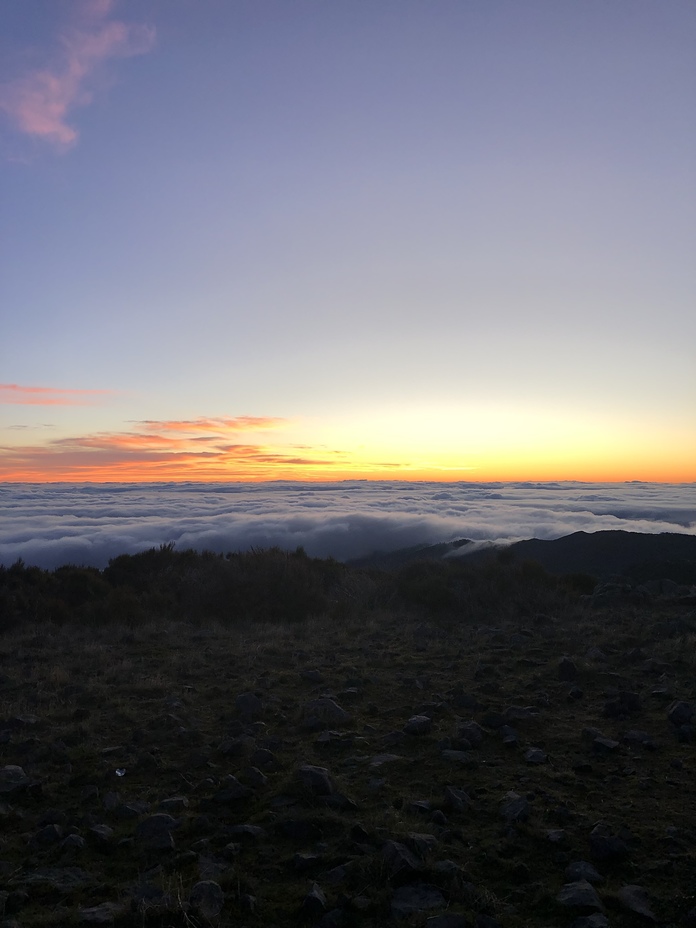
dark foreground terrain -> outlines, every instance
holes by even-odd
[[[582,928],[696,925],[696,619],[689,596],[650,595],[619,584],[588,597],[589,577],[558,581],[533,564],[498,564],[481,567],[412,565],[395,575],[349,569],[297,555],[257,552],[247,560],[179,558],[167,549],[111,563],[110,574],[68,568],[54,576],[17,565],[0,576],[4,627],[0,646],[0,925],[27,927],[61,925],[170,926],[429,926],[433,928]]]

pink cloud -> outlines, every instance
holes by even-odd
[[[28,72],[0,86],[0,107],[23,134],[46,140],[64,151],[76,142],[79,133],[67,120],[74,107],[89,104],[94,96],[89,81],[101,64],[109,58],[128,57],[145,53],[153,47],[155,36],[154,27],[105,19],[113,6],[112,0],[89,0],[79,6],[80,13],[78,21],[65,29],[59,37],[59,49],[52,63],[45,68]]]
[[[261,417],[241,416],[235,417],[199,418],[192,420],[140,420],[137,424],[149,431],[160,431],[194,433],[203,431],[217,433],[244,431],[264,431],[281,427],[287,424],[287,420],[276,417]]]
[[[13,405],[69,406],[78,405],[89,405],[96,401],[98,397],[112,395],[112,391],[106,390],[86,390],[31,386],[24,386],[11,384],[0,384],[0,404]]]

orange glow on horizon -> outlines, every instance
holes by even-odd
[[[493,482],[542,481],[690,483],[696,481],[696,440],[679,442],[679,435],[665,428],[648,442],[638,430],[625,425],[623,430],[592,420],[563,421],[560,425],[540,415],[523,420],[510,414],[479,413],[456,418],[447,410],[428,416],[415,414],[331,423],[295,423],[295,435],[286,434],[291,420],[274,417],[204,417],[192,419],[138,420],[128,431],[103,431],[48,439],[36,444],[0,446],[0,482],[16,483],[255,482],[285,481],[326,482],[355,479],[442,482]]]

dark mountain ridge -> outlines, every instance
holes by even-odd
[[[374,566],[388,569],[417,560],[461,557],[470,563],[483,562],[498,558],[535,561],[548,571],[555,574],[586,573],[600,579],[618,575],[642,582],[650,580],[670,579],[677,583],[696,584],[696,535],[673,533],[651,534],[614,530],[590,533],[581,531],[552,540],[533,539],[517,542],[507,546],[480,547],[465,539],[445,544],[415,547],[387,553],[380,553],[348,563],[357,566]]]

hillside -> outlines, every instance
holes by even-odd
[[[108,924],[121,928],[230,928],[238,926],[493,928],[639,928],[695,928],[694,873],[696,869],[696,616],[688,604],[625,600],[606,608],[530,561],[473,565],[462,561],[418,561],[393,572],[362,570],[274,550],[220,558],[165,548],[114,560],[105,572],[66,567],[52,573],[17,565],[0,574],[5,622],[1,645],[0,786],[2,902],[6,928]]]

